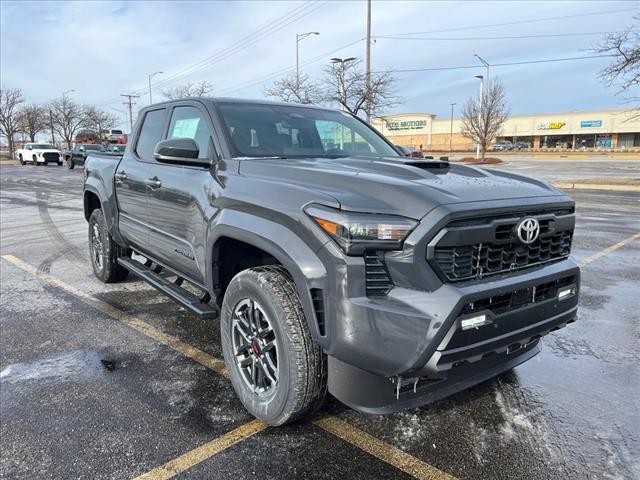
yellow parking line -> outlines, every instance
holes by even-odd
[[[375,457],[420,480],[452,480],[456,478],[451,476],[409,454],[406,453],[388,444],[348,423],[336,417],[328,416],[314,421],[315,424],[332,434],[370,454]]]
[[[579,264],[580,267],[583,267],[623,247],[635,240],[640,239],[640,231],[623,240],[601,251],[582,260]]]
[[[111,317],[120,321],[146,335],[153,338],[218,373],[228,376],[223,360],[214,357],[159,330],[145,322],[64,282],[49,274],[37,272],[36,268],[12,255],[1,255],[3,259],[48,283],[74,295]],[[333,416],[328,416],[314,422],[320,427],[381,460],[419,479],[451,479],[455,478],[400,450]],[[212,456],[230,446],[247,438],[263,429],[257,426],[262,423],[256,420],[242,426],[237,429],[187,453],[145,474],[140,478],[169,478]],[[162,477],[146,477],[154,472]]]
[[[172,336],[167,334],[138,318],[133,316],[66,283],[49,274],[38,272],[36,268],[12,255],[2,255],[2,258],[47,283],[60,288],[80,298],[102,312],[171,348],[179,352],[214,371],[227,377],[228,373],[223,360],[214,357]]]
[[[135,480],[165,480],[183,472],[201,462],[242,441],[265,429],[268,425],[258,420],[254,420],[233,430],[174,459],[134,479]]]

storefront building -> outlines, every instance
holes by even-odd
[[[495,141],[506,140],[523,144],[530,150],[609,150],[636,151],[640,150],[640,111],[626,109],[574,112],[509,117]],[[395,144],[432,151],[469,151],[475,148],[474,142],[461,134],[462,122],[459,118],[449,119],[436,119],[434,114],[426,113],[407,113],[380,117],[373,121],[374,126]]]

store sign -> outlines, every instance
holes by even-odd
[[[602,120],[587,120],[585,121],[581,121],[580,126],[582,128],[593,128],[602,127]]]
[[[566,124],[566,122],[558,121],[560,122],[542,122],[537,125],[537,129],[540,130],[558,130],[563,128]]]
[[[413,121],[388,121],[386,125],[388,129],[392,131],[413,130],[418,130],[426,128],[427,124],[427,120],[417,120]]]

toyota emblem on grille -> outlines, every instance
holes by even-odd
[[[517,227],[517,234],[520,241],[526,244],[530,244],[538,238],[540,230],[540,226],[538,220],[532,217],[527,217],[520,221]]]

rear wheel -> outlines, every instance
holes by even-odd
[[[89,221],[89,245],[91,261],[95,276],[104,283],[113,283],[121,281],[127,277],[128,271],[117,262],[117,258],[131,255],[130,251],[120,246],[113,240],[106,227],[106,223],[101,209],[97,209],[92,212]]]
[[[221,318],[221,336],[225,362],[235,391],[245,408],[256,417],[274,426],[293,421],[313,412],[321,405],[326,393],[326,359],[320,347],[312,341],[299,297],[293,281],[285,270],[278,266],[263,266],[242,271],[231,280],[224,297]]]

